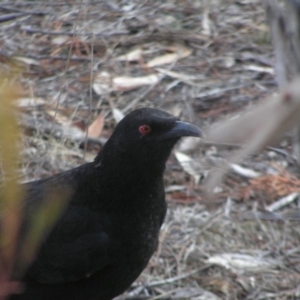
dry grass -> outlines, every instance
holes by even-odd
[[[118,114],[145,106],[161,108],[203,127],[207,127],[229,113],[254,104],[277,89],[272,67],[272,51],[260,1],[143,1],[108,1],[51,1],[21,1],[0,3],[1,18],[0,23],[1,50],[0,54],[1,72],[5,76],[21,66],[25,69],[20,80],[24,90],[24,98],[19,103],[19,121],[24,129],[20,180],[34,180],[71,168],[85,161],[90,161],[114,128]],[[236,149],[232,146],[192,145],[187,153],[198,166],[196,173],[203,172],[204,180],[197,184],[191,175],[185,173],[173,155],[168,162],[165,182],[169,204],[169,212],[161,233],[161,244],[148,267],[128,292],[119,298],[150,299],[293,299],[300,297],[299,201],[297,196],[288,201],[284,199],[274,210],[266,210],[270,205],[291,193],[299,192],[298,168],[291,153],[290,138],[286,137],[276,148],[270,148],[243,161],[242,166],[256,172],[258,177],[252,178],[233,169],[210,199],[205,193],[203,184],[217,165]],[[105,122],[100,138],[89,137],[85,144],[85,131],[101,115]],[[131,90],[132,82],[127,77],[145,77],[154,75],[155,81]],[[157,57],[166,63],[152,68],[148,62]],[[123,61],[119,58],[128,55],[134,50],[136,56],[135,61]],[[102,79],[97,91],[92,83],[99,75]],[[116,84],[118,78],[123,77],[122,86]]]

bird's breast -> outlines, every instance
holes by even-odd
[[[122,255],[124,260],[129,262],[128,264],[140,265],[143,269],[157,248],[159,233],[166,211],[166,205],[163,193],[149,193],[148,195],[144,195],[140,200],[133,203],[131,207],[126,207],[116,213],[116,218],[114,221],[114,235],[113,233],[114,242],[119,244],[119,247],[112,246],[113,249],[122,249],[122,253],[116,254],[117,256]]]

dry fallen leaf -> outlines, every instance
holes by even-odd
[[[137,77],[117,77],[113,79],[113,86],[114,90],[121,91],[126,91],[138,88],[138,87],[146,85],[152,85],[158,83],[160,79],[162,76],[158,74],[150,74],[152,75]]]
[[[201,142],[201,140],[200,139],[196,139],[193,137],[185,137],[181,139],[178,149],[181,152],[186,152],[194,150],[200,146]]]
[[[20,98],[18,99],[14,102],[17,107],[23,108],[34,107],[39,106],[47,104],[46,103],[45,99],[36,97],[37,98],[31,97],[33,98]]]
[[[281,263],[277,260],[267,259],[264,257],[258,257],[246,254],[234,253],[225,253],[212,256],[206,261],[209,264],[214,264],[219,265],[227,269],[230,269],[232,272],[242,274],[246,272],[259,272],[265,270],[270,270],[276,268]]]
[[[247,65],[243,67],[246,70],[248,70],[260,73],[268,73],[272,75],[274,75],[274,68],[269,67],[265,67],[254,65]]]
[[[242,167],[241,165],[235,164],[231,164],[230,167],[234,172],[244,177],[249,178],[256,178],[260,176],[260,173],[253,170],[249,168]]]
[[[201,29],[202,34],[209,36],[211,36],[212,32],[211,23],[211,21],[209,17],[209,13],[210,13],[208,9],[204,9],[204,11],[202,17],[202,31]]]
[[[180,73],[165,69],[161,68],[155,68],[155,70],[166,75],[170,76],[172,78],[179,79],[183,81],[186,80],[193,80],[197,79],[197,77],[192,75],[188,75]]]
[[[14,56],[13,58],[16,60],[28,65],[33,65],[40,66],[40,61],[36,60],[37,59],[30,58],[19,56]]]
[[[68,36],[64,35],[60,35],[58,36],[54,36],[51,41],[53,43],[51,44],[57,45],[61,45],[67,42],[69,38]]]
[[[142,56],[143,52],[141,48],[137,48],[129,52],[124,55],[122,55],[116,58],[117,61],[126,61],[130,62],[134,61],[138,61],[142,59]]]
[[[177,151],[176,150],[175,155],[177,159],[181,165],[185,172],[194,177],[196,183],[198,183],[201,177],[201,174],[199,170],[202,168],[196,163],[194,159],[193,159],[189,156],[183,153]]]
[[[290,194],[282,198],[281,198],[275,202],[265,207],[266,210],[272,212],[273,212],[280,209],[285,206],[296,200],[298,200],[299,194],[299,192],[294,192]]]
[[[124,115],[119,109],[115,108],[112,109],[113,115],[113,116],[115,120],[117,123],[121,121],[124,117]]]
[[[135,77],[128,77],[124,76],[114,77],[106,72],[101,72],[96,78],[94,82],[93,87],[94,91],[99,95],[107,94],[113,91],[127,91],[135,89],[141,86],[147,85],[151,85],[155,84],[159,82],[163,75],[157,74],[151,74],[147,76]]]
[[[69,126],[71,122],[69,117],[57,110],[47,109],[46,111],[48,115],[49,115],[58,123],[64,126]]]
[[[93,84],[93,89],[97,95],[102,95],[108,94],[113,91],[112,86],[112,75],[105,71],[101,71],[96,77]]]
[[[89,137],[96,138],[100,137],[101,134],[104,126],[104,117],[100,114],[90,125],[88,128],[88,129],[87,133]]]
[[[148,62],[146,65],[146,66],[150,68],[166,64],[170,64],[175,62],[179,60],[187,57],[191,55],[192,51],[186,47],[184,47],[181,45],[176,45],[173,51],[175,52],[163,55],[156,57]]]

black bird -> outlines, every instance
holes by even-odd
[[[9,299],[18,300],[86,300],[90,299],[109,300],[124,292],[140,274],[157,248],[159,231],[166,213],[166,206],[163,182],[163,174],[166,162],[175,143],[183,136],[200,136],[201,132],[196,126],[180,121],[172,115],[156,109],[142,108],[129,113],[118,125],[110,138],[93,162],[84,164],[74,169],[26,185],[26,215],[34,212],[36,207],[50,195],[62,190],[71,190],[67,207],[53,228],[42,243],[37,255],[23,279],[25,290],[23,294],[14,295]]]

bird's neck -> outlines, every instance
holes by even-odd
[[[146,179],[146,180],[159,177],[162,177],[165,169],[165,162],[149,161],[145,161],[137,159],[135,160],[127,157],[121,156],[115,157],[106,157],[102,159],[98,157],[98,159],[94,161],[106,174],[122,176],[125,178],[130,179],[132,176],[135,180],[137,177],[139,181]]]
[[[143,177],[149,177],[151,178],[162,177],[164,172],[165,168],[166,161],[170,153],[167,153],[164,158],[162,154],[158,157],[145,157],[135,150],[131,151],[122,151],[122,149],[115,148],[109,147],[105,148],[99,153],[95,159],[95,164],[102,168],[108,174],[116,173],[120,175],[124,173],[124,176],[129,177],[134,176],[136,179],[138,176]]]
[[[137,159],[135,160],[125,155],[117,155],[110,153],[100,153],[96,158],[94,164],[99,171],[99,176],[105,175],[101,181],[101,190],[109,199],[109,201],[101,202],[101,208],[110,208],[117,205],[119,211],[123,212],[128,210],[128,214],[133,210],[142,210],[148,211],[148,208],[153,206],[156,201],[164,203],[164,197],[162,197],[163,185],[163,175],[165,167],[165,162],[155,163],[146,163]],[[128,206],[128,199],[130,199],[131,206]],[[153,196],[159,192],[159,196]],[[126,201],[124,201],[123,196],[124,196]]]

